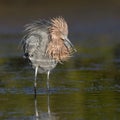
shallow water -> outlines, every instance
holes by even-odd
[[[33,87],[34,77],[34,71],[28,63],[22,56],[23,54],[19,44],[22,37],[22,31],[24,23],[28,22],[28,19],[32,20],[38,17],[38,12],[36,12],[36,8],[38,10],[39,6],[34,3],[33,12],[30,5],[23,15],[23,11],[18,15],[12,10],[21,10],[21,3],[18,8],[14,6],[8,5],[8,3],[4,3],[0,9],[5,10],[5,14],[0,14],[2,17],[0,23],[1,27],[0,28],[0,120],[119,120],[120,118],[120,51],[120,36],[119,38],[120,27],[118,14],[119,13],[115,11],[118,10],[117,5],[110,9],[109,5],[106,9],[104,5],[105,12],[98,7],[96,7],[97,11],[89,10],[88,4],[82,8],[76,7],[74,5],[74,11],[79,10],[82,15],[78,16],[78,12],[73,15],[70,14],[72,10],[68,4],[68,10],[63,6],[64,11],[63,12],[69,22],[70,26],[70,33],[69,37],[75,45],[77,51],[71,59],[63,64],[58,64],[56,68],[51,72],[50,79],[50,90],[48,94],[46,87],[46,74],[39,74],[37,81],[37,98],[34,97],[34,91]],[[62,10],[57,8],[54,9],[59,11],[56,14],[53,8],[49,12],[49,8],[45,10],[50,14],[42,15],[40,16],[46,16],[46,17],[58,14]],[[13,13],[11,18],[9,15],[9,12]],[[25,10],[25,6],[23,6],[23,10]],[[27,11],[31,10],[31,14]],[[10,18],[8,22],[6,18]],[[71,19],[69,15],[73,16]],[[46,8],[39,8],[42,9],[44,10]],[[50,12],[53,10],[53,14]],[[38,117],[34,117],[37,115],[38,113]],[[85,10],[87,11],[80,11]]]
[[[33,69],[29,65],[26,60],[22,59],[21,50],[17,49],[18,41],[14,39],[10,41],[6,39],[6,40],[2,41],[3,44],[0,45],[1,50],[0,69],[0,104],[1,102],[0,109],[0,119],[3,120],[34,120],[88,120],[118,120],[120,117],[120,104],[119,102],[120,98],[119,94],[120,90],[120,81],[119,83],[120,75],[120,60],[118,55],[113,57],[113,54],[105,51],[106,56],[98,56],[94,52],[95,56],[90,50],[91,49],[89,46],[82,51],[89,51],[89,53],[82,52],[82,56],[79,56],[80,51],[78,48],[78,53],[72,58],[67,62],[62,65],[60,64],[53,70],[50,76],[50,90],[48,95],[46,85],[46,75],[44,74],[40,75],[39,73],[37,84],[38,82],[37,95],[37,105],[35,102],[33,85],[34,73]],[[39,111],[38,112],[39,116],[37,119],[35,116],[35,110]],[[114,48],[112,47],[106,46],[109,51]],[[97,50],[99,48],[93,48]]]

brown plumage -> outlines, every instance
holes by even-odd
[[[51,26],[49,27],[50,37],[50,41],[47,47],[46,53],[47,52],[49,56],[53,58],[58,62],[66,61],[71,55],[72,51],[71,47],[69,47],[65,45],[63,36],[66,36],[67,38],[68,34],[68,26],[65,20],[63,19],[65,18],[59,17],[57,18],[55,18],[51,19]]]

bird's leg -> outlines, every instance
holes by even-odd
[[[49,101],[50,103],[49,98],[49,86],[50,88],[49,83],[49,79],[50,71],[48,71],[47,74],[47,88],[48,92],[47,95],[48,100],[47,98],[48,106],[48,114],[50,118],[50,113],[51,115],[50,110],[50,105]]]
[[[35,77],[34,82],[34,86],[35,98],[36,96],[36,91],[37,81],[36,83],[37,78],[38,66],[35,68]]]
[[[48,71],[47,74],[47,90],[49,90],[49,79],[50,71]]]

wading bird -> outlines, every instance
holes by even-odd
[[[36,85],[37,73],[47,73],[47,87],[49,90],[49,75],[51,70],[56,67],[57,63],[61,63],[64,61],[68,60],[69,56],[70,58],[72,54],[75,50],[72,43],[69,41],[68,36],[68,26],[64,18],[60,17],[56,17],[58,18],[53,18],[47,21],[48,20],[39,20],[27,25],[25,30],[26,34],[23,39],[22,41],[22,45],[24,50],[24,55],[30,62],[32,66],[35,70],[35,74],[34,87],[36,91]]]

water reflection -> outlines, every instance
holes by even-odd
[[[35,120],[59,120],[57,116],[53,115],[52,115],[50,107],[50,93],[48,90],[47,95],[47,112],[46,113],[42,112],[38,112],[41,110],[38,110],[37,98],[37,94],[34,94],[34,98],[35,110]]]
[[[37,97],[35,93],[34,98],[35,110],[35,114],[36,120],[38,120],[39,115],[38,111],[37,102]]]
[[[23,120],[27,118],[30,120],[70,120],[87,120],[91,119],[99,120],[115,118],[115,120],[119,120],[120,116],[120,102],[119,104],[120,98],[119,96],[120,92],[120,62],[116,61],[112,62],[112,61],[117,59],[111,59],[111,62],[104,67],[106,60],[96,59],[98,58],[90,59],[84,58],[84,60],[81,59],[81,63],[78,57],[72,64],[70,62],[63,66],[59,66],[55,70],[50,76],[51,80],[50,83],[52,87],[50,93],[45,90],[46,84],[46,75],[38,75],[38,83],[37,96],[34,96],[34,100],[33,97],[34,93],[33,86],[33,76],[34,72],[19,58],[9,58],[7,59],[1,58],[0,70],[1,72],[0,79],[1,77],[0,84],[0,103],[2,103],[0,107],[0,119],[2,120],[6,119],[7,120]],[[69,69],[73,67],[74,65],[75,69]],[[119,55],[114,55],[119,57]]]

